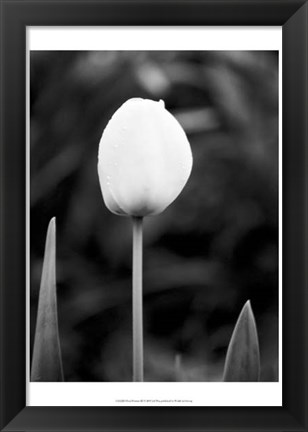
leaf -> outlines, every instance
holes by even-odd
[[[256,325],[250,302],[251,301],[247,301],[242,310],[235,326],[229,345],[226,357],[223,379],[226,382],[252,382],[259,381],[260,373],[260,358],[258,338]]]
[[[59,340],[57,310],[56,285],[56,219],[52,218],[49,224],[46,239],[44,258],[39,297],[36,327],[35,333],[31,374],[31,381],[63,381],[63,374],[60,343]]]

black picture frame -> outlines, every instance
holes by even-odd
[[[0,0],[1,10],[1,195],[1,374],[1,430],[6,431],[99,431],[147,431],[245,431],[307,431],[308,383],[308,355],[307,234],[307,165],[308,35],[308,2],[301,0],[196,0],[166,1],[70,0],[57,1],[47,0]],[[283,274],[283,407],[162,407],[26,407],[25,359],[26,341],[25,333],[26,293],[25,237],[26,203],[25,183],[26,157],[25,139],[26,135],[26,82],[25,78],[26,44],[26,26],[71,26],[142,25],[191,25],[280,25],[283,31]]]

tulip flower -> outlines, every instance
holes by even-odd
[[[183,129],[176,119],[166,109],[163,101],[158,102],[139,98],[134,98],[125,102],[114,114],[105,128],[99,145],[98,164],[98,174],[103,197],[105,204],[110,211],[118,215],[132,217],[133,221],[133,359],[134,381],[143,381],[142,302],[142,221],[144,217],[158,214],[165,210],[179,195],[186,183],[190,175],[192,167],[192,155],[190,145]]]
[[[190,146],[184,131],[175,118],[165,109],[163,101],[157,102],[150,100],[135,98],[127,101],[117,110],[109,122],[101,138],[99,149],[98,172],[104,200],[106,205],[111,212],[121,215],[141,217],[160,213],[175,200],[182,190],[188,179],[192,168],[192,156]]]

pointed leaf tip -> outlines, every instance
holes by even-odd
[[[247,308],[248,312],[249,313],[253,314],[250,300],[247,300],[243,308],[243,310],[246,310]]]
[[[36,327],[34,341],[31,375],[31,381],[63,381],[62,363],[60,346],[58,328],[57,308],[56,285],[56,220],[54,216],[49,223],[46,237],[44,258],[39,297]]]
[[[249,299],[243,307],[236,324],[230,341],[226,357],[223,379],[223,381],[230,381],[234,382],[247,381],[259,381],[260,371],[260,358],[257,328],[250,301]]]

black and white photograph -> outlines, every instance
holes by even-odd
[[[279,373],[279,52],[271,50],[197,51],[190,50],[106,51],[37,51],[29,52],[30,138],[29,154],[30,170],[29,228],[30,262],[30,327],[29,362],[31,382],[153,382],[162,383],[193,382],[279,382]]]

